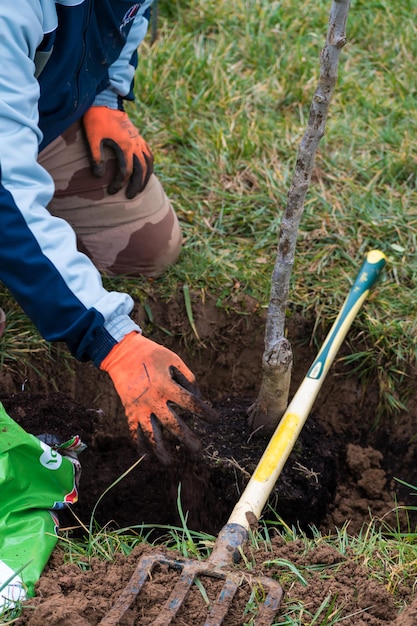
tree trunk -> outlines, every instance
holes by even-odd
[[[260,391],[256,401],[248,411],[250,427],[254,430],[262,427],[270,432],[275,428],[287,407],[292,366],[292,351],[290,343],[285,337],[285,316],[288,300],[290,278],[294,260],[297,235],[300,222],[303,213],[305,199],[310,183],[318,145],[325,132],[325,126],[330,102],[337,79],[340,52],[346,42],[346,23],[351,0],[333,0],[331,5],[326,40],[320,58],[320,73],[318,85],[313,97],[307,128],[300,143],[294,172],[281,222],[276,260],[272,276],[271,293],[266,322],[265,339],[265,349],[262,362],[263,374]]]

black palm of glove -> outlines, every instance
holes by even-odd
[[[115,194],[126,185],[126,198],[131,199],[144,189],[153,171],[153,155],[147,143],[141,136],[125,112],[108,108],[104,106],[93,106],[85,114],[83,118],[84,131],[89,148],[93,174],[101,178],[104,174],[104,162],[103,147],[108,146],[114,151],[118,166],[117,172],[115,177],[108,187],[108,194]]]

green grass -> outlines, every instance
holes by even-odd
[[[182,221],[186,242],[180,262],[156,283],[166,298],[185,282],[192,288],[218,293],[221,302],[239,282],[240,288],[267,307],[280,221],[292,175],[298,145],[304,131],[319,69],[319,54],[324,42],[330,2],[213,2],[168,3],[160,1],[159,37],[152,47],[144,47],[138,72],[137,103],[131,113],[155,149],[156,169]],[[355,364],[360,374],[379,377],[385,410],[395,410],[402,405],[395,388],[416,361],[416,322],[415,307],[417,283],[416,240],[417,226],[416,191],[417,153],[414,61],[417,51],[414,34],[415,8],[412,2],[400,3],[353,1],[347,25],[348,43],[342,53],[334,99],[331,103],[326,135],[320,145],[313,179],[300,228],[290,295],[290,312],[296,308],[312,319],[320,317],[318,329],[333,321],[368,248],[381,248],[389,259],[385,273],[354,325],[352,345]],[[354,349],[357,337],[362,339],[362,350]]]

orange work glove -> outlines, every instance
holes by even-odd
[[[104,174],[105,166],[103,148],[107,146],[113,150],[116,156],[118,168],[115,178],[108,187],[108,194],[114,194],[126,185],[126,198],[131,199],[144,189],[153,171],[153,155],[148,145],[142,137],[125,112],[102,106],[93,106],[84,114],[83,121],[85,135],[89,149],[92,169],[94,175],[101,178]]]
[[[135,332],[131,332],[119,343],[114,347],[100,365],[100,369],[107,371],[111,378],[124,407],[130,430],[135,440],[141,433],[162,463],[169,464],[171,459],[162,440],[161,425],[178,439],[193,453],[198,452],[201,446],[199,439],[195,434],[175,412],[171,405],[175,405],[198,415],[207,421],[213,423],[217,421],[217,416],[214,410],[201,400],[195,381],[194,375],[175,353]]]

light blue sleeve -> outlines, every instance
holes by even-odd
[[[147,16],[153,0],[146,0],[140,7],[131,26],[127,36],[126,43],[121,53],[118,58],[109,68],[109,76],[110,84],[109,88],[98,94],[94,102],[94,106],[105,106],[116,109],[118,108],[118,96],[123,97],[127,96],[131,90],[136,68],[132,63],[132,58],[135,52],[145,37],[148,27],[149,22]]]

